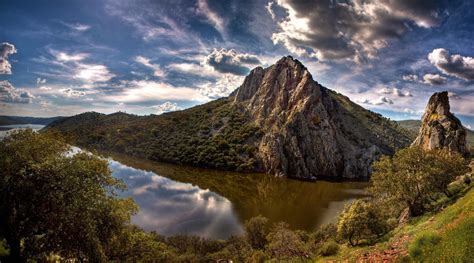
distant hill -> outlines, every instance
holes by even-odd
[[[398,121],[399,125],[410,131],[410,136],[414,139],[417,135],[419,131],[421,124],[421,120],[400,120],[402,121]],[[471,151],[471,153],[474,152],[474,131],[466,128],[465,127],[467,135],[466,138],[468,144],[469,144]]]
[[[12,116],[0,116],[0,125],[4,125],[23,124],[32,124],[47,125],[54,121],[64,118],[64,117],[57,116],[59,117],[50,117],[46,118],[38,117],[32,117]]]
[[[281,59],[275,64],[267,68],[257,67],[246,77],[243,84],[228,97],[217,100],[185,110],[158,115],[138,116],[122,113],[117,113],[108,115],[92,112],[85,113],[53,122],[47,127],[68,135],[74,143],[79,146],[114,151],[152,160],[210,168],[243,171],[262,171],[272,174],[303,179],[325,178],[334,180],[347,179],[368,179],[371,162],[383,154],[393,154],[396,149],[409,145],[412,140],[410,133],[395,122],[389,120],[354,103],[344,96],[326,88],[317,83],[303,64],[289,56]]]

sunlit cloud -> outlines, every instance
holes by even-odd
[[[149,59],[145,57],[141,56],[137,56],[135,59],[135,61],[149,68],[153,69],[153,75],[157,77],[161,77],[162,78],[166,76],[166,72],[162,70],[160,65],[151,63]]]
[[[132,81],[122,81],[121,86],[124,90],[118,94],[107,96],[104,99],[108,101],[123,102],[131,102],[154,101],[181,101],[185,100],[190,101],[206,101],[209,99],[200,93],[198,89],[183,87],[176,87],[164,82],[153,81],[149,80],[134,80]]]
[[[0,74],[12,74],[11,65],[9,61],[8,62],[8,57],[13,54],[17,53],[17,50],[14,45],[6,42],[0,44]]]

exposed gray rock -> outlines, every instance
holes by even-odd
[[[340,178],[367,179],[370,173],[370,164],[381,154],[392,154],[395,147],[384,140],[386,135],[375,136],[374,131],[369,130],[371,125],[381,125],[383,132],[394,128],[389,121],[353,103],[345,97],[323,87],[313,80],[308,70],[298,61],[289,56],[283,58],[273,65],[265,69],[259,68],[254,69],[234,95],[234,103],[244,105],[253,119],[262,130],[264,135],[259,145],[259,154],[266,171],[275,175],[286,176],[304,179],[313,179],[321,177],[336,179]],[[409,143],[408,138],[401,137],[396,145],[400,146]],[[392,136],[388,135],[391,140],[398,140]]]
[[[438,149],[446,149],[452,152],[457,152],[468,158],[469,154],[466,141],[466,130],[462,125],[460,120],[453,115],[450,111],[448,92],[444,91],[445,92],[434,93],[430,98],[425,110],[418,136],[413,143],[413,145],[418,145],[427,150]]]

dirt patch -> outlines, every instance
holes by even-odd
[[[408,255],[407,246],[408,242],[410,238],[407,234],[398,238],[393,242],[389,246],[389,248],[384,250],[367,252],[357,259],[357,262],[372,262],[376,263],[383,262],[394,262],[398,259],[402,258]]]

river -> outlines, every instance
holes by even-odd
[[[365,196],[364,191],[367,183],[353,182],[336,183],[330,182],[306,182],[260,174],[240,173],[210,170],[159,163],[111,153],[106,154],[113,176],[124,181],[129,188],[121,196],[133,198],[140,208],[140,212],[132,218],[132,222],[148,231],[155,231],[164,235],[187,234],[210,238],[222,239],[243,233],[243,223],[250,218],[259,215],[267,217],[271,223],[282,221],[289,223],[292,228],[311,231],[326,223],[333,222],[346,203]],[[11,125],[7,126],[0,126],[0,139],[13,129],[29,128],[40,129],[42,125],[28,126]]]

